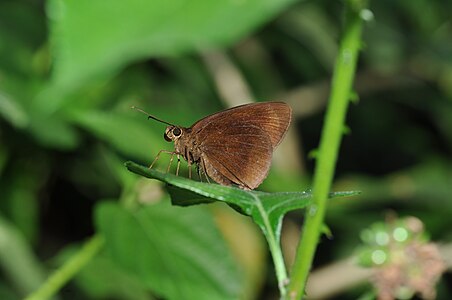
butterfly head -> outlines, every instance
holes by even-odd
[[[164,135],[165,140],[169,142],[178,140],[181,136],[182,136],[183,132],[182,128],[177,126],[171,125],[166,127]]]

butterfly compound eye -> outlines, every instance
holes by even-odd
[[[177,138],[182,134],[182,130],[181,129],[177,127],[169,126],[165,131],[164,135],[164,139],[169,142],[173,141]]]
[[[176,137],[180,136],[181,134],[181,129],[177,127],[175,127],[172,132],[174,133],[172,134]]]

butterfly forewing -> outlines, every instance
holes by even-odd
[[[247,124],[253,124],[262,128],[269,135],[274,149],[280,142],[286,133],[291,120],[291,108],[285,102],[264,102],[262,103],[257,103],[247,104],[235,107],[213,114],[202,119],[192,125],[193,132],[195,135],[203,133],[209,135],[212,129],[213,129],[224,122],[227,122],[234,127],[234,122],[245,120]]]

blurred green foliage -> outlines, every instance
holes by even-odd
[[[294,134],[288,136],[297,152],[294,156],[285,148],[280,154],[294,169],[289,170],[276,160],[273,170],[261,188],[268,191],[303,190],[308,189],[314,161],[306,155],[318,145],[324,107],[341,28],[342,2],[320,1],[154,1],[64,1],[0,0],[0,236],[0,299],[20,299],[38,287],[53,269],[63,264],[79,243],[99,230],[104,231],[130,217],[132,211],[139,215],[150,212],[149,223],[160,221],[163,237],[156,231],[145,240],[140,236],[121,247],[151,247],[155,242],[157,252],[164,251],[167,242],[182,252],[204,245],[201,253],[180,266],[177,276],[144,264],[132,270],[117,263],[128,257],[103,251],[58,295],[62,299],[151,299],[155,296],[176,297],[178,282],[161,283],[158,287],[146,283],[154,276],[173,276],[195,290],[213,290],[220,299],[271,299],[277,289],[273,277],[264,278],[266,262],[258,261],[244,270],[245,262],[264,255],[260,253],[246,253],[248,238],[240,236],[246,229],[238,229],[233,240],[225,232],[223,215],[215,215],[209,207],[173,208],[159,201],[168,201],[158,184],[140,179],[126,170],[122,163],[130,159],[145,164],[150,163],[159,149],[172,149],[162,138],[163,127],[129,109],[136,105],[161,118],[187,127],[201,117],[224,108],[231,101],[219,92],[219,84],[231,88],[226,77],[219,80],[207,57],[211,51],[220,52],[241,76],[252,96],[260,100],[285,100],[295,109]],[[423,221],[433,240],[449,243],[452,237],[450,226],[452,187],[452,2],[447,0],[383,1],[370,2],[374,19],[366,24],[363,46],[355,88],[360,100],[349,111],[347,124],[351,132],[345,136],[338,163],[335,190],[362,190],[360,197],[334,200],[326,219],[335,239],[321,242],[315,265],[326,264],[351,255],[359,242],[359,231],[382,218],[387,210],[396,210],[399,215],[414,215]],[[451,299],[450,275],[445,275],[438,299]],[[105,223],[93,224],[94,208],[103,214]],[[172,251],[150,257],[172,260]],[[129,224],[120,228],[128,239]],[[357,291],[337,297],[356,297]],[[120,285],[128,281],[132,290]],[[290,215],[298,222],[299,214]],[[221,266],[211,265],[212,259]]]
[[[125,270],[139,278],[141,282],[159,296],[170,299],[236,299],[240,293],[242,278],[236,269],[226,245],[212,220],[205,211],[195,210],[186,210],[170,207],[168,202],[150,206],[135,212],[128,212],[115,203],[105,203],[99,206],[96,212],[96,220],[98,224],[99,231],[105,236],[107,248],[115,262]],[[175,213],[179,215],[176,219]]]

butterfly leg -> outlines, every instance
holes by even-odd
[[[180,161],[181,163],[180,159],[180,155],[181,154],[177,153],[177,165],[176,172],[176,176],[178,176],[180,165]]]
[[[203,182],[202,176],[202,172],[201,167],[198,163],[197,168],[197,174],[199,178],[200,181]]]
[[[192,165],[189,161],[188,163],[189,177],[190,180],[191,178],[192,174],[192,170],[191,167]]]
[[[165,153],[167,153],[173,155],[176,153],[174,151],[162,150],[160,150],[153,161],[149,167],[149,169],[151,169],[155,163],[156,163],[160,156],[162,152]]]
[[[171,152],[171,156],[167,169],[167,173],[169,173],[174,157],[176,154],[174,151],[172,154]]]

